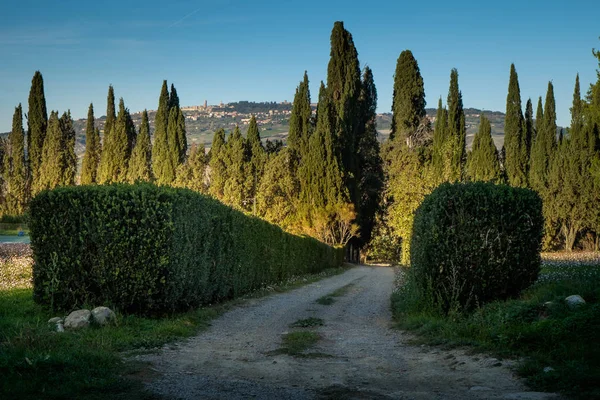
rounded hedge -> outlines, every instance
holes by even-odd
[[[535,282],[538,276],[541,262],[540,253],[543,228],[542,201],[534,191],[489,183],[472,183],[442,184],[423,200],[415,214],[411,244],[411,271],[410,278],[422,299],[448,312],[452,309],[469,309],[487,302],[515,296]]]

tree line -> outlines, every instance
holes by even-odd
[[[531,98],[523,110],[516,67],[511,64],[507,99],[504,146],[498,151],[492,139],[490,122],[483,113],[471,151],[466,150],[465,112],[456,69],[450,71],[450,85],[445,105],[440,97],[435,119],[426,118],[424,84],[417,61],[409,49],[402,52],[397,61],[394,82],[390,138],[379,147],[375,120],[378,95],[370,67],[361,68],[353,38],[341,22],[335,22],[331,35],[331,49],[326,82],[320,83],[317,112],[313,113],[307,72],[299,83],[292,106],[287,146],[279,141],[262,141],[256,119],[252,116],[245,137],[238,126],[228,133],[221,129],[215,132],[209,153],[194,145],[188,148],[185,123],[175,86],[162,82],[152,140],[147,110],[143,112],[141,124],[137,130],[122,98],[116,110],[113,86],[109,86],[104,135],[94,125],[94,107],[90,103],[86,129],[86,147],[79,180],[82,185],[143,181],[188,188],[215,197],[224,203],[272,222],[294,233],[311,235],[329,244],[363,248],[374,257],[407,261],[414,212],[424,197],[442,182],[487,181],[534,189],[543,198],[546,223],[546,247],[576,247],[600,248],[600,213],[597,206],[600,194],[600,76],[582,98],[577,75],[573,99],[571,127],[557,134],[553,86],[550,81],[544,102],[539,97],[535,117]],[[36,71],[32,81],[25,134],[21,104],[15,109],[12,132],[0,146],[2,173],[0,204],[3,214],[22,214],[30,198],[42,190],[76,183],[75,133],[70,112],[47,114],[42,75]],[[600,61],[600,51],[593,54]]]

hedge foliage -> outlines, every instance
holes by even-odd
[[[288,279],[294,275],[317,272],[325,268],[339,266],[344,253],[310,238],[295,236],[284,232],[278,227],[239,212],[212,199],[189,190],[141,184],[124,185],[64,187],[40,193],[30,204],[30,232],[34,261],[33,276],[35,301],[60,309],[69,310],[82,305],[111,305],[125,312],[148,314],[175,311],[232,298],[263,286]]]
[[[530,190],[479,182],[475,183],[443,184],[426,197],[416,212],[411,243],[411,271],[409,277],[423,300],[440,308],[445,312],[472,308],[493,300],[510,298],[517,295],[537,279],[541,265],[540,253],[543,228],[542,202],[538,195]]]

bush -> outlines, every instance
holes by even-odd
[[[496,299],[505,299],[517,295],[536,280],[540,269],[540,251],[543,227],[542,202],[534,191],[487,183],[446,184],[440,186],[424,199],[415,214],[411,244],[411,270],[408,278],[418,294],[419,301],[440,308],[445,314],[453,310],[468,309]]]
[[[67,311],[84,304],[97,305],[111,305],[123,311],[144,314],[175,311],[228,299],[269,284],[285,280],[294,275],[317,272],[341,264],[343,252],[309,238],[297,237],[259,219],[245,215],[212,199],[189,190],[143,185],[122,185],[66,187],[40,193],[30,204],[30,233],[34,259],[33,276],[35,301]]]

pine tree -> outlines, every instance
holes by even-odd
[[[40,169],[42,161],[42,154],[48,126],[48,120],[44,90],[43,78],[40,71],[36,71],[33,77],[28,103],[29,108],[27,118],[28,122],[27,145],[28,160],[31,179],[32,194],[35,194],[43,188],[40,182]]]
[[[447,154],[448,160],[450,164],[449,177],[449,181],[458,181],[462,180],[464,172],[464,167],[466,159],[466,136],[465,117],[463,107],[462,94],[459,89],[458,82],[458,73],[456,69],[452,69],[451,74],[450,85],[447,103],[448,108],[447,131],[447,139],[451,145],[448,148],[449,154]]]
[[[152,148],[150,136],[149,120],[147,110],[144,110],[142,116],[142,120],[134,149],[133,148],[128,170],[128,181],[131,183],[142,181],[148,182],[152,180]]]
[[[475,136],[470,154],[467,163],[467,176],[470,181],[489,181],[499,183],[501,179],[501,173],[498,152],[491,135],[491,127],[490,122],[482,112],[478,133]]]
[[[419,125],[426,114],[425,109],[426,103],[425,99],[424,84],[417,61],[410,50],[405,50],[400,55],[397,61],[394,79],[394,83],[392,107],[392,122],[390,136],[390,140],[398,139],[404,141],[411,148],[415,146],[414,140],[412,140],[412,135],[416,132]]]
[[[362,127],[359,131],[358,149],[357,153],[358,191],[360,195],[356,206],[357,216],[356,221],[359,227],[360,246],[370,242],[374,224],[375,216],[379,209],[383,184],[383,175],[382,162],[376,125],[377,91],[375,86],[372,72],[369,67],[365,67],[361,87],[361,115],[363,116]]]
[[[27,172],[25,154],[25,135],[23,127],[23,116],[21,103],[16,109],[13,116],[12,129],[8,137],[8,145],[5,151],[3,163],[4,165],[5,193],[5,202],[4,213],[11,215],[19,215],[23,213],[30,197],[27,179]]]
[[[191,148],[189,156],[184,164],[180,165],[177,171],[177,175],[175,183],[175,187],[184,187],[200,193],[206,193],[207,188],[206,187],[204,177],[206,165],[204,147],[199,147],[194,143]]]
[[[113,86],[109,85],[108,93],[107,98],[107,109],[106,118],[104,126],[104,144],[108,143],[108,138],[111,132],[116,121],[115,101],[114,90]]]
[[[215,198],[221,200],[224,195],[224,187],[228,177],[225,161],[227,150],[227,144],[225,140],[225,131],[221,128],[215,132],[212,143],[209,155],[209,175],[210,179],[209,194]]]
[[[289,133],[287,139],[287,144],[292,153],[297,154],[300,159],[305,152],[312,129],[312,125],[311,120],[312,114],[308,75],[305,70],[303,81],[301,81],[296,91],[292,108],[289,125]]]
[[[169,151],[168,134],[167,134],[169,115],[169,95],[167,87],[167,82],[165,79],[162,86],[157,113],[156,112],[155,123],[154,144],[152,154],[152,162],[153,174],[156,180],[157,184],[170,184],[174,175],[174,169],[171,160]]]
[[[129,112],[125,107],[122,97],[119,103],[119,113],[110,133],[104,147],[99,170],[98,179],[99,183],[127,182],[127,172],[131,150],[130,148],[132,124]]]
[[[83,158],[80,182],[83,185],[96,183],[97,179],[97,174],[100,157],[100,139],[97,133],[97,131],[94,125],[94,115],[93,104],[90,104],[88,112],[86,127],[86,146],[85,153]]]
[[[336,21],[331,34],[331,50],[327,76],[327,95],[331,103],[333,115],[332,124],[332,129],[335,134],[335,139],[339,146],[341,157],[340,170],[344,172],[344,183],[352,197],[352,202],[356,203],[358,195],[356,178],[357,174],[356,163],[357,132],[361,123],[359,98],[361,89],[361,77],[357,51],[354,45],[352,35],[344,27],[343,21]]]
[[[520,92],[517,73],[514,64],[511,64],[506,110],[505,123],[505,144],[506,154],[505,167],[509,185],[519,187],[527,187],[527,156],[524,120],[523,118]]]
[[[531,153],[531,149],[533,141],[535,134],[534,122],[533,117],[533,110],[531,98],[527,100],[526,107],[524,127],[525,137],[526,169],[527,177],[529,177],[529,162]]]

